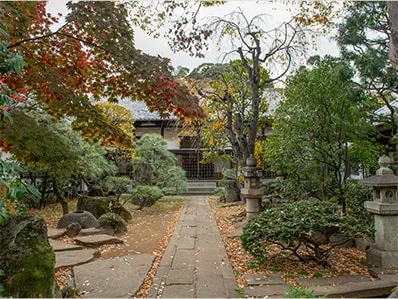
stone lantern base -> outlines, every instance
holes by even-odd
[[[398,269],[398,251],[390,252],[392,251],[385,251],[381,250],[374,246],[371,246],[367,251],[367,263],[368,265],[380,268],[389,269]]]

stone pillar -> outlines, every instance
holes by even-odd
[[[260,212],[262,195],[262,188],[260,188],[261,168],[256,167],[256,159],[251,155],[246,161],[246,166],[242,170],[244,177],[244,187],[241,192],[245,200],[246,204],[246,213],[247,219],[252,218]]]
[[[373,187],[373,201],[369,201],[365,202],[365,208],[375,216],[375,227],[376,231],[375,238],[375,246],[370,247],[367,252],[367,261],[369,265],[389,269],[398,269],[398,178],[389,167],[391,160],[387,155],[382,155],[378,161],[380,167],[377,171],[375,176],[369,177],[361,182]]]

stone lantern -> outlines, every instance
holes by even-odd
[[[378,161],[380,167],[377,171],[375,176],[369,177],[361,182],[365,184],[373,187],[373,201],[365,201],[365,207],[370,213],[374,214],[376,234],[375,235],[375,245],[370,247],[367,252],[367,260],[368,264],[374,266],[382,268],[398,268],[398,178],[389,167],[391,163],[391,159],[387,156],[383,154]]]
[[[241,192],[246,203],[246,215],[248,219],[249,219],[258,214],[260,211],[262,195],[262,188],[260,187],[261,169],[262,168],[256,167],[257,162],[255,158],[251,155],[250,157],[246,159],[246,167],[243,168],[242,171],[244,178],[244,187]]]

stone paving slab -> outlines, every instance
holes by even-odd
[[[80,250],[59,251],[55,252],[56,261],[55,268],[56,269],[57,269],[61,267],[70,266],[80,265],[91,261],[95,258],[98,253],[98,250],[94,249],[82,249]]]
[[[47,232],[48,238],[52,239],[56,239],[63,236],[66,232],[66,229],[47,228]]]
[[[247,297],[266,297],[270,296],[285,297],[286,292],[288,292],[289,288],[289,286],[285,284],[286,285],[279,285],[259,286],[252,286],[244,287],[243,290],[243,294]]]
[[[171,269],[168,273],[166,283],[166,285],[174,285],[189,284],[193,284],[194,282],[194,268],[184,268],[183,270],[179,269]]]
[[[167,286],[163,291],[161,296],[164,298],[195,298],[195,290],[193,285],[170,285],[172,286]]]
[[[240,296],[236,291],[237,287],[232,269],[213,214],[205,196],[188,196],[186,206],[177,224],[172,237],[166,250],[154,279],[148,297],[154,297],[175,298],[213,298],[217,297],[226,298],[236,298]]]
[[[397,281],[391,281],[377,280],[377,281],[355,282],[357,283],[339,285],[337,286],[322,286],[310,288],[314,291],[314,297],[323,296],[327,295],[330,298],[339,298],[343,297],[350,298],[361,298],[382,297],[391,294],[392,290],[397,286]]]
[[[184,238],[180,238],[179,249],[194,249],[195,247],[195,239],[197,238],[191,237],[186,237]]]
[[[247,281],[248,285],[248,286],[269,285],[278,285],[285,284],[283,279],[282,279],[280,274],[276,273],[274,274],[265,275],[255,274],[247,274],[243,275],[243,278]]]
[[[55,240],[51,239],[49,239],[50,246],[52,247],[55,252],[59,251],[78,250],[83,249],[83,246],[79,245],[70,244]]]
[[[144,254],[113,258],[94,262],[80,266],[74,267],[73,271],[74,271],[76,287],[82,292],[83,297],[90,298],[104,298],[127,297],[132,297],[137,291],[143,282],[148,272],[152,265],[154,259],[154,255]]]
[[[123,243],[123,240],[120,239],[114,236],[100,234],[98,235],[92,235],[80,237],[79,236],[74,238],[74,240],[84,245],[89,246],[97,246],[105,244],[112,244]]]
[[[88,229],[83,229],[79,232],[78,237],[93,235],[114,235],[114,230],[111,228],[86,228]]]
[[[181,249],[177,249],[177,250],[173,259],[172,268],[172,269],[187,268],[191,268],[195,266],[196,260],[195,251],[193,250]]]
[[[368,276],[362,275],[344,275],[340,276],[333,277],[315,278],[304,278],[296,279],[297,282],[301,285],[308,288],[308,287],[325,286],[333,286],[345,284],[349,284],[361,282],[368,282],[372,280],[367,277]]]

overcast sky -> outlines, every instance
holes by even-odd
[[[249,19],[259,14],[266,14],[266,24],[270,29],[274,28],[281,23],[288,20],[291,14],[281,2],[270,2],[264,1],[260,2],[247,0],[248,1],[229,1],[225,4],[217,7],[202,8],[199,15],[199,19],[205,20],[215,16],[221,17],[235,10],[240,7]],[[201,59],[190,56],[186,53],[181,52],[177,53],[173,53],[169,47],[166,40],[162,38],[155,39],[149,36],[137,28],[135,32],[135,43],[136,47],[151,55],[158,55],[170,58],[171,62],[174,67],[180,66],[184,66],[191,69],[205,62],[221,62],[227,49],[218,51],[214,41],[210,46],[209,50],[204,58]],[[336,44],[330,40],[331,36],[324,36],[319,39],[319,49],[317,53],[321,55],[330,54],[336,56],[338,55],[338,50]],[[67,12],[65,5],[67,0],[50,0],[48,6],[48,12],[55,13],[61,12],[64,16]]]

